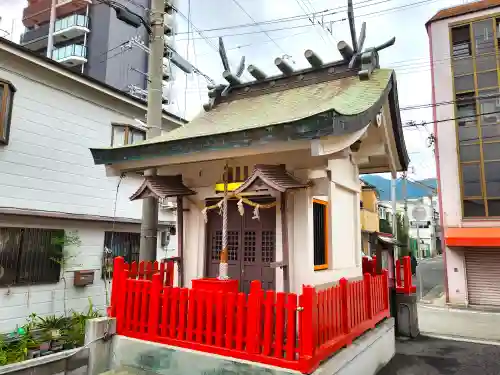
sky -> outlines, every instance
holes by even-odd
[[[341,59],[336,47],[338,41],[344,40],[352,44],[347,19],[347,0],[176,0],[178,9],[175,49],[202,72],[218,83],[226,83],[222,78],[223,67],[217,51],[218,37],[222,35],[233,71],[237,69],[241,57],[245,56],[247,66],[252,63],[269,75],[280,74],[273,62],[276,57],[285,57],[295,70],[309,66],[303,52],[309,48],[316,52],[325,63]],[[380,53],[380,65],[384,68],[394,68],[396,73],[402,122],[414,121],[418,123],[432,121],[432,108],[405,110],[406,107],[431,103],[431,87],[428,40],[424,24],[440,9],[461,4],[465,0],[354,0],[354,12],[358,35],[363,21],[367,24],[365,47],[378,45],[395,36],[396,44]],[[171,112],[190,119],[202,110],[202,104],[208,101],[205,77],[195,74],[187,75],[177,69],[174,83],[170,85],[172,103],[168,108]],[[431,124],[405,130],[405,141],[411,161],[408,176],[413,179],[435,178],[435,163],[432,149],[428,147],[427,139],[432,132]],[[26,5],[26,0],[0,0],[0,35],[12,33],[6,36],[17,42],[24,28],[21,21],[22,10]],[[318,14],[313,20],[316,26],[305,15]],[[248,80],[254,79],[245,71],[242,78]],[[125,3],[134,3],[134,0],[121,0]],[[276,21],[271,23],[256,25],[265,21]],[[323,21],[324,28],[316,24]],[[327,29],[331,24],[331,34]]]

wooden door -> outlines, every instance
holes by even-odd
[[[229,277],[239,280],[241,291],[248,292],[251,280],[261,280],[264,289],[275,289],[275,270],[270,267],[271,262],[275,262],[276,244],[276,208],[259,210],[260,220],[253,219],[253,207],[246,205],[243,217],[238,213],[236,200],[230,200],[228,206],[228,225]],[[207,268],[206,273],[208,277],[217,277],[220,258],[220,250],[222,246],[222,218],[217,209],[208,212],[207,235]],[[262,203],[269,203],[274,200],[267,198],[253,198],[252,201]],[[213,204],[211,201],[206,204]]]

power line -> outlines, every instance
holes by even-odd
[[[270,41],[264,41],[262,42],[250,43],[241,45],[237,45],[237,46],[232,48],[228,48],[227,51],[230,51],[244,48],[255,45],[260,45],[272,42]],[[275,40],[282,40],[294,37],[296,36],[308,34],[308,31],[304,31],[306,32],[301,32],[281,37],[277,37],[273,39]],[[208,53],[201,53],[203,54],[199,54],[196,56],[201,56],[208,55]]]
[[[204,36],[203,39],[207,38],[212,39],[222,37],[231,37],[245,35],[264,33],[275,32],[294,29],[303,28],[313,27],[316,25],[308,24],[303,24],[305,25],[300,25],[270,29],[259,31],[255,31],[239,33],[219,35],[209,36]],[[356,18],[367,17],[378,15],[382,13],[388,13],[403,10],[439,1],[443,0],[424,0],[414,3],[406,4],[401,6],[390,8],[385,9],[356,16]],[[342,22],[347,20],[347,18],[340,19],[329,21],[331,23]],[[382,0],[385,1],[390,1],[388,0]],[[186,40],[184,39],[178,39],[181,40]]]
[[[235,4],[251,19],[254,24],[256,23],[256,21],[237,0],[232,0],[234,4]],[[275,46],[282,51],[282,53],[286,55],[286,53],[283,49],[269,34],[266,30],[262,30],[268,38],[268,39],[272,41]],[[259,28],[261,27],[259,26],[258,26]]]
[[[286,17],[279,18],[263,21],[251,23],[241,24],[231,26],[221,27],[206,29],[200,30],[203,32],[209,32],[234,29],[252,27],[271,24],[287,22],[296,22],[294,21],[309,19],[311,16],[324,14],[325,15],[331,15],[339,13],[337,12],[329,12],[328,8],[327,10],[312,13],[311,15],[305,14],[307,15],[301,15]],[[187,34],[187,32],[176,32],[177,35]]]
[[[320,33],[316,27],[315,30],[317,34],[318,34],[328,47],[328,44],[326,40],[321,32]],[[305,15],[307,16],[307,12],[308,13],[302,6],[302,2],[301,4],[300,0],[295,0],[296,2],[299,6],[304,12]],[[311,24],[314,24],[314,13],[312,13],[313,17],[313,19],[312,19],[309,17],[307,17],[310,20]]]
[[[299,15],[279,18],[256,22],[254,23],[247,23],[235,25],[201,30],[201,31],[206,32],[229,30],[240,28],[253,27],[257,25],[264,25],[277,23],[290,22],[301,20],[310,20],[312,25],[317,26],[313,21],[316,16],[324,16],[338,14],[347,9],[347,6],[343,6],[326,9],[322,11],[315,11],[312,6],[313,11],[311,12],[307,8],[303,2],[303,0],[295,0],[305,15]],[[354,9],[358,9],[377,5],[396,0],[380,0],[377,2],[372,4],[372,2],[377,0],[365,0],[357,3]],[[176,34],[186,34],[186,32],[180,32]],[[370,3],[371,4],[361,5],[358,4]]]
[[[434,103],[429,103],[410,106],[400,107],[400,111],[409,110],[424,109],[436,107],[444,105],[448,105],[455,104],[463,102],[465,103],[469,102],[473,103],[475,99],[476,100],[492,99],[500,97],[500,93],[496,93],[498,94],[485,95],[473,96],[461,99],[453,100],[449,101],[445,101]]]
[[[259,34],[264,33],[264,31],[250,31],[248,32],[237,33],[231,34],[227,34],[211,36],[206,36],[199,38],[192,38],[195,39],[217,39],[220,37],[222,38],[239,36],[244,35]],[[316,25],[306,24],[304,25],[300,25],[288,27],[271,29],[265,30],[265,34],[266,33],[272,32],[276,32],[295,29],[306,28],[314,27]],[[345,21],[346,19],[345,17],[345,19],[334,21],[336,22]],[[187,39],[177,39],[180,41],[184,41]]]

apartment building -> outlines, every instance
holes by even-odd
[[[85,0],[56,0],[56,18],[53,31],[53,44],[52,58],[72,70],[89,76],[124,91],[129,92],[142,98],[146,98],[147,68],[148,54],[144,49],[131,42],[131,38],[137,38],[147,46],[149,38],[145,27],[135,28],[118,19],[115,9],[101,1]],[[26,29],[21,37],[20,44],[38,54],[46,55],[47,51],[50,22],[51,0],[28,0],[28,4],[23,13],[23,23]],[[147,18],[147,11],[150,7],[151,0],[137,0],[131,1],[119,0],[114,2],[121,4],[134,12]],[[166,14],[165,18],[166,32],[165,39],[167,44],[173,46],[173,32],[176,25],[172,8],[167,6],[173,2],[166,2]],[[165,63],[164,80],[168,81],[173,79],[168,63]]]
[[[95,306],[103,311],[110,286],[103,271],[111,262],[114,256],[121,255],[129,261],[138,260],[142,206],[141,202],[132,202],[128,199],[141,185],[143,177],[131,171],[119,176],[108,175],[105,166],[95,166],[88,147],[132,144],[145,139],[145,131],[135,119],[143,118],[147,109],[146,103],[99,81],[80,75],[50,59],[37,55],[23,47],[0,37],[0,172],[0,333],[11,331],[23,324],[30,313],[41,315],[62,314],[65,308],[82,311],[89,305],[89,298]],[[159,208],[160,229],[157,254],[159,259],[176,256],[175,224],[177,219],[171,205],[164,201]],[[164,111],[162,125],[165,132],[180,126],[186,121]]]
[[[447,300],[452,304],[463,305],[480,305],[500,307],[500,218],[500,110],[499,77],[500,0],[489,0],[469,3],[441,10],[426,23],[429,39],[432,81],[432,92],[436,142],[435,152],[438,176],[441,219],[444,234]]]

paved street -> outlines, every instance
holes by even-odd
[[[377,375],[469,375],[473,374],[490,375],[496,375],[500,374],[500,346],[477,344],[457,341],[453,341],[423,337],[418,337],[417,339],[405,341],[397,341],[396,348],[396,355],[387,366],[380,371]]]
[[[414,278],[413,284],[417,286],[417,297],[424,296],[434,289],[433,294],[436,294],[434,298],[438,296],[438,294],[442,293],[444,288],[444,265],[442,255],[434,258],[419,260],[417,268],[417,274]],[[419,292],[422,284],[422,294]]]

